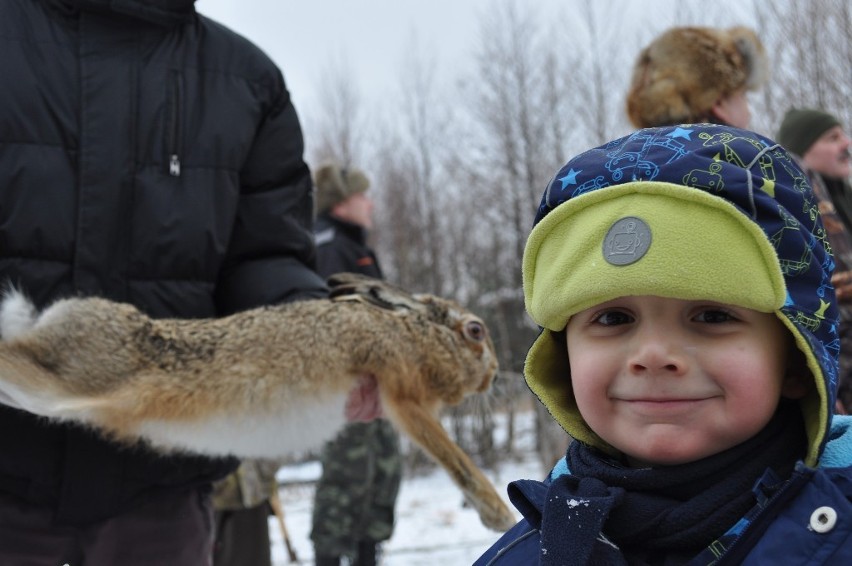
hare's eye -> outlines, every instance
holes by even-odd
[[[481,322],[475,321],[469,321],[464,325],[463,330],[465,337],[472,341],[479,342],[484,341],[486,334],[485,326]]]

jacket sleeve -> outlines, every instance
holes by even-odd
[[[221,315],[265,304],[271,304],[303,298],[324,297],[327,293],[324,281],[314,272],[315,252],[313,234],[313,194],[309,169],[303,159],[303,138],[297,114],[278,71],[278,93],[274,103],[259,127],[249,155],[240,173],[240,199],[237,215],[216,293],[217,306]]]

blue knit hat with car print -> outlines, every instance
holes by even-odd
[[[652,295],[687,300],[711,300],[776,314],[793,335],[815,380],[813,389],[801,402],[809,441],[806,464],[815,465],[824,446],[833,409],[838,369],[838,313],[830,277],[834,267],[830,248],[807,177],[785,150],[775,142],[750,131],[707,123],[644,129],[581,154],[564,165],[547,187],[524,252],[523,271],[526,309],[543,330],[526,356],[525,375],[528,385],[570,436],[608,451],[614,450],[590,429],[578,411],[569,379],[568,354],[559,333],[572,315],[587,308],[625,295]]]

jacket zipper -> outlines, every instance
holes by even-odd
[[[182,74],[178,71],[174,70],[169,73],[168,118],[166,130],[166,147],[168,167],[168,174],[178,178],[181,174],[181,166],[180,157],[182,132],[181,127],[183,89]]]
[[[766,501],[761,512],[744,529],[740,535],[731,544],[726,552],[715,562],[713,566],[723,566],[729,564],[741,564],[754,546],[746,544],[757,527],[763,528],[755,533],[759,538],[778,513],[781,507],[797,495],[813,474],[812,470],[799,463],[796,467],[796,471],[789,481]]]
[[[498,560],[502,559],[506,553],[507,553],[515,546],[540,532],[536,528],[526,532],[514,539],[500,549],[488,562],[485,566],[493,566],[497,565]]]

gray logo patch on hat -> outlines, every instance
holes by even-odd
[[[651,243],[651,231],[648,225],[640,218],[629,216],[618,220],[611,226],[604,239],[602,249],[604,260],[613,265],[620,266],[632,264],[642,258],[647,252]]]

